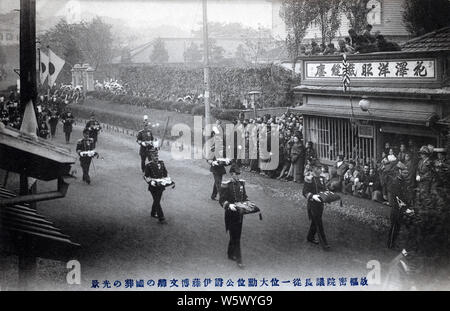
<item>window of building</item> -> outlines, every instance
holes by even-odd
[[[312,141],[316,150],[319,159],[323,160],[334,161],[339,154],[343,154],[345,158],[349,159],[360,160],[367,162],[376,159],[375,140],[375,129],[373,125],[352,124],[348,119],[343,119],[323,117],[313,116],[304,116],[306,141]]]
[[[12,41],[13,39],[13,34],[9,33],[6,33],[6,40],[8,41]]]

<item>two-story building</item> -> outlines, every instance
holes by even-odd
[[[450,26],[407,42],[401,52],[376,53],[348,55],[345,63],[342,56],[317,56],[301,57],[299,61],[301,68],[301,85],[293,89],[303,100],[303,105],[293,109],[304,115],[304,135],[306,140],[314,143],[319,158],[326,163],[334,161],[339,153],[348,158],[379,159],[386,142],[398,147],[400,143],[413,142],[416,147],[427,144],[442,147],[448,130],[450,110]],[[344,68],[347,72],[350,82],[344,92],[343,76]]]
[[[402,17],[404,10],[404,4],[406,0],[368,0],[367,7],[370,11],[367,17],[367,22],[373,26],[373,33],[378,31],[388,39],[397,42],[404,42],[411,37],[404,26]],[[272,33],[274,37],[280,40],[284,40],[287,34],[285,24],[280,15],[282,4],[282,0],[269,0],[272,4]],[[348,30],[351,28],[350,23],[345,13],[340,13],[339,18],[341,22],[340,27],[337,29],[335,41],[348,36]],[[321,38],[321,31],[318,23],[313,21],[305,34],[304,41],[307,42],[314,40],[319,43]]]

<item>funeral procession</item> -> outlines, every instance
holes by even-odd
[[[177,292],[178,305],[195,305],[204,308],[234,304],[229,300],[195,300],[188,294],[193,291],[262,292],[248,301],[235,301],[239,305],[270,305],[278,299],[263,292],[301,291],[450,291],[450,0],[114,0],[0,0],[0,291],[140,291]]]

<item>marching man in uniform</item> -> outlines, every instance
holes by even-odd
[[[71,133],[73,129],[73,124],[75,121],[74,117],[69,109],[70,108],[66,108],[66,112],[64,112],[61,116],[61,120],[63,124],[63,131],[65,134],[66,145],[67,144],[69,144],[70,140]]]
[[[84,128],[83,133],[84,138],[78,140],[77,144],[76,151],[80,157],[80,164],[82,168],[83,174],[83,181],[90,185],[89,170],[93,155],[94,156],[98,154],[95,151],[95,144],[92,138],[89,138],[89,130]]]
[[[226,231],[229,231],[230,237],[228,248],[228,257],[230,260],[234,260],[241,269],[245,267],[242,262],[242,259],[240,243],[243,220],[243,213],[240,213],[235,204],[239,202],[244,202],[248,200],[246,193],[244,181],[238,179],[238,175],[240,174],[240,167],[236,164],[232,164],[231,169],[230,167],[231,180],[222,182],[220,190],[220,197],[219,202],[225,211],[225,225]]]
[[[307,237],[307,241],[314,244],[320,244],[324,250],[328,250],[330,248],[327,241],[323,228],[322,217],[324,206],[324,204],[319,194],[326,190],[326,184],[324,179],[320,176],[322,171],[321,170],[322,166],[318,160],[314,159],[309,162],[312,170],[312,176],[305,176],[305,183],[303,189],[303,195],[307,200],[307,206],[308,216],[311,221],[311,225]],[[318,234],[319,240],[315,239],[316,232]]]
[[[95,115],[93,114],[91,114],[90,119],[86,124],[85,128],[89,130],[89,137],[93,139],[95,145],[97,143],[98,135],[99,131],[101,130],[101,126],[99,122],[95,119]]]
[[[141,158],[141,169],[143,173],[144,173],[146,165],[145,162],[148,157],[150,161],[151,160],[149,155],[153,148],[153,144],[154,138],[152,132],[149,128],[149,126],[148,122],[144,121],[144,128],[140,131],[138,133],[136,142],[140,145],[139,154]]]
[[[167,224],[164,215],[160,202],[164,191],[165,190],[165,186],[158,183],[155,179],[159,179],[168,177],[168,173],[163,161],[159,160],[158,154],[159,153],[155,150],[151,152],[151,160],[145,167],[144,180],[149,184],[148,188],[153,198],[153,202],[151,212],[151,217],[158,218],[160,224]]]

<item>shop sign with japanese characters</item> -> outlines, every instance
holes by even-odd
[[[419,59],[391,60],[373,61],[348,61],[347,68],[347,73],[351,79],[363,80],[368,79],[410,79],[414,80],[429,79],[436,79],[435,63],[435,59]],[[342,79],[342,74],[344,67],[343,63],[338,61],[332,62],[305,61],[305,78],[310,79]]]

